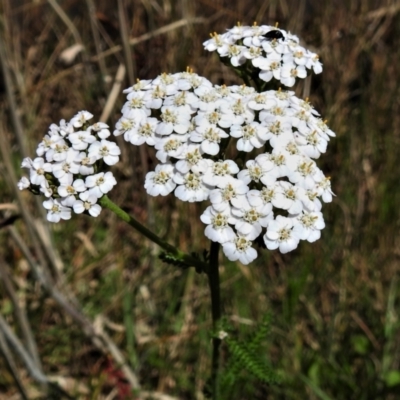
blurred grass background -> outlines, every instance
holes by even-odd
[[[311,244],[303,242],[295,252],[287,255],[265,251],[254,264],[244,266],[221,259],[223,308],[239,339],[245,339],[268,312],[272,315],[271,331],[260,351],[282,377],[282,384],[274,386],[263,385],[244,373],[225,389],[224,399],[400,399],[399,271],[400,135],[400,4],[398,0],[338,0],[330,2],[283,0],[263,1],[189,0],[2,0],[0,7],[0,44],[2,68],[0,83],[0,219],[0,399],[37,399],[64,398],[48,382],[54,382],[74,399],[203,399],[210,366],[210,303],[206,278],[191,271],[180,271],[157,260],[158,250],[105,210],[98,219],[74,216],[70,221],[48,227],[38,200],[28,193],[18,193],[14,186],[23,172],[18,168],[23,157],[34,155],[35,148],[52,122],[70,118],[79,110],[86,109],[114,126],[125,98],[120,91],[137,79],[151,79],[163,72],[178,72],[190,67],[216,84],[238,84],[239,79],[201,46],[212,31],[221,32],[237,23],[275,24],[297,35],[314,51],[319,54],[324,65],[323,73],[296,87],[297,95],[309,98],[337,135],[317,164],[331,178],[336,199],[323,207],[327,226],[318,242]],[[208,246],[199,217],[202,205],[181,203],[173,197],[148,199],[143,188],[143,176],[155,163],[153,152],[121,143],[123,160],[112,169],[119,183],[109,197],[184,251],[198,251]],[[6,332],[10,328],[34,364],[30,371]],[[67,60],[65,51],[78,44],[83,50]],[[125,396],[133,387],[138,394]],[[118,97],[109,96],[113,87]]]

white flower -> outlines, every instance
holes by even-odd
[[[67,155],[67,153],[70,148],[67,144],[63,138],[59,140],[50,146],[52,147],[47,151],[45,156],[47,161],[50,162],[57,161],[55,162],[60,162],[66,159]]]
[[[232,204],[235,208],[241,208],[243,204],[246,200],[246,196],[245,196],[249,189],[245,182],[235,178],[227,177],[223,182],[218,185],[219,187],[210,191],[210,200],[215,210],[219,211],[223,211],[230,208]]]
[[[332,201],[332,196],[334,196],[334,194],[331,189],[331,185],[330,178],[328,177],[323,177],[323,174],[321,174],[321,180],[318,182],[317,186],[317,190],[319,194],[322,198],[325,203],[328,203]]]
[[[323,216],[321,212],[314,212],[310,213],[304,213],[300,215],[295,218],[296,223],[299,226],[298,233],[301,240],[306,240],[312,243],[319,239],[321,235],[321,231],[325,226]]]
[[[69,174],[68,179],[67,179],[63,181],[57,189],[58,193],[61,197],[66,197],[77,194],[78,192],[82,192],[86,190],[87,189],[82,179],[77,179],[73,182],[73,176]]]
[[[207,154],[214,155],[218,154],[219,150],[219,144],[222,138],[230,137],[226,132],[214,125],[207,124],[203,124],[195,129],[197,130],[191,133],[190,138],[193,142],[200,142],[201,144],[200,146],[202,151]]]
[[[162,112],[161,115],[162,122],[158,125],[156,129],[156,133],[160,135],[168,135],[175,131],[176,133],[181,134],[188,132],[191,117],[190,113],[186,110],[182,112],[177,107],[171,106],[163,106],[161,109]]]
[[[128,101],[124,105],[121,111],[124,117],[132,119],[143,119],[150,115],[151,113],[150,109],[146,105],[147,101],[146,97],[146,93],[140,92],[130,92],[127,97]]]
[[[219,109],[220,108],[216,108],[212,111],[205,112],[203,111],[198,111],[197,115],[194,117],[194,121],[197,126],[208,125],[218,125],[223,128],[227,128],[231,125],[230,121],[226,126],[221,125],[221,122],[222,114]]]
[[[83,125],[93,117],[93,116],[94,115],[87,111],[80,111],[72,118],[70,122],[73,126],[73,127],[78,128],[82,127]]]
[[[153,89],[146,92],[145,97],[146,103],[146,107],[149,109],[160,109],[162,105],[164,99],[167,95],[166,89],[161,85],[156,85]]]
[[[150,146],[155,146],[155,133],[158,123],[157,119],[148,117],[146,120],[143,120],[138,124],[137,128],[131,129],[125,132],[124,139],[135,145],[140,145],[145,143]]]
[[[203,223],[207,225],[204,232],[206,237],[215,242],[224,243],[228,241],[233,241],[236,236],[232,228],[228,224],[235,224],[236,220],[228,209],[222,212],[215,211],[212,206],[209,206],[203,213],[200,218]]]
[[[265,109],[269,109],[275,106],[277,106],[277,102],[273,94],[275,92],[273,91],[268,91],[270,92],[257,93],[252,97],[248,103],[248,107],[254,110],[259,111]]]
[[[230,102],[221,103],[221,110],[222,114],[220,125],[224,127],[229,127],[232,125],[241,125],[244,123],[251,123],[254,119],[254,110],[250,109],[247,105],[246,101],[241,98],[236,99],[228,101]]]
[[[260,190],[254,189],[247,192],[247,199],[250,205],[259,209],[260,209],[262,214],[267,215],[272,213],[272,201],[276,195],[276,188],[274,187],[270,188],[264,187]]]
[[[220,35],[216,33],[212,33],[214,34],[211,34],[211,39],[208,40],[203,43],[204,48],[209,51],[213,51],[221,49],[225,49],[225,47],[227,52],[227,49],[228,45],[234,42],[234,38],[228,39],[229,38],[225,35]],[[220,54],[225,52],[221,50]]]
[[[122,116],[116,124],[116,128],[113,133],[114,136],[119,136],[123,134],[124,134],[124,139],[129,142],[129,138],[130,132],[134,132],[141,121],[146,120],[146,118],[142,115],[141,114],[139,118],[128,118],[124,116]]]
[[[162,86],[165,91],[167,96],[169,96],[175,94],[178,90],[178,80],[179,80],[177,75],[167,74],[168,73],[163,73],[153,80],[153,85],[156,86]]]
[[[101,198],[105,194],[109,192],[113,187],[117,183],[112,173],[113,172],[102,172],[97,174],[86,177],[85,182],[86,187],[89,189],[89,194],[93,195],[97,198]]]
[[[44,159],[40,157],[36,157],[32,162],[30,170],[30,182],[35,185],[40,185],[46,180],[45,176],[44,176],[46,172],[48,173],[52,172],[53,168],[51,164],[50,163],[46,163]],[[25,159],[23,163],[23,165],[27,165],[29,162]]]
[[[303,78],[307,76],[307,69],[313,69],[316,74],[322,72],[322,66],[318,59],[318,55],[309,51],[300,46],[298,37],[276,27],[263,25],[264,26],[241,26],[235,27],[224,34],[220,35],[213,33],[210,40],[203,43],[206,50],[211,51],[217,51],[220,57],[228,57],[231,64],[236,67],[242,65],[246,60],[250,60],[253,66],[253,73],[258,71],[261,79],[267,82],[274,78],[289,86],[293,85],[296,77]]]
[[[53,194],[53,190],[50,188],[49,183],[46,179],[40,186],[40,193],[41,191],[44,195],[44,196],[48,198],[52,196]]]
[[[47,216],[47,220],[51,222],[58,223],[61,219],[65,220],[69,220],[71,217],[71,209],[62,205],[57,199],[52,199],[51,197],[50,199],[43,202],[43,206],[48,210]]]
[[[280,80],[281,74],[281,55],[277,53],[270,53],[267,58],[261,57],[252,60],[253,65],[261,70],[259,74],[260,79],[264,80],[265,82],[269,82],[273,78]]]
[[[123,93],[129,93],[133,91],[138,91],[147,90],[151,88],[151,80],[143,80],[137,79],[137,82],[130,87],[124,90],[123,89]]]
[[[267,139],[267,128],[262,126],[258,122],[253,122],[244,126],[234,125],[231,126],[231,136],[236,138],[240,138],[237,143],[237,149],[240,151],[250,152],[255,148],[259,148],[263,146]]]
[[[210,188],[204,184],[200,175],[194,172],[190,172],[183,174],[177,172],[174,176],[174,182],[178,185],[176,188],[174,193],[176,197],[183,201],[193,202],[197,202],[205,200],[209,197]]]
[[[88,150],[88,158],[93,156],[97,159],[103,159],[107,165],[112,165],[116,164],[119,160],[119,156],[121,152],[117,144],[103,139],[101,142],[97,141],[91,144]]]
[[[87,149],[88,145],[96,140],[96,137],[92,135],[89,131],[78,131],[70,134],[68,138],[72,145],[73,149],[78,150],[83,150]]]
[[[276,185],[276,195],[272,201],[272,203],[275,207],[286,210],[291,214],[298,214],[302,212],[303,208],[303,199],[307,199],[304,189],[300,187],[295,186],[288,182],[283,181],[279,181]]]
[[[281,148],[286,146],[288,142],[293,141],[294,137],[291,124],[289,120],[285,118],[276,118],[269,119],[271,118],[266,118],[262,124],[266,126],[267,130],[266,140],[268,140],[273,148]]]
[[[328,144],[327,140],[323,137],[321,137],[319,133],[315,130],[305,136],[305,137],[301,135],[297,135],[296,139],[296,143],[297,143],[301,152],[306,155],[312,158],[316,158],[316,159],[320,157],[321,153],[325,153]]]
[[[199,164],[203,159],[200,150],[200,145],[196,144],[190,144],[185,146],[181,155],[182,159],[178,160],[175,166],[180,173],[185,174],[191,170],[200,174],[200,170],[198,168]]]
[[[165,163],[169,157],[177,158],[181,158],[181,154],[182,154],[186,146],[185,146],[187,139],[187,135],[182,135],[172,134],[172,135],[160,138],[155,141],[155,149],[159,151],[157,151],[156,156],[161,162]]]
[[[67,138],[69,135],[70,134],[74,132],[74,127],[72,123],[71,122],[67,122],[63,119],[59,121],[59,126],[57,130],[57,131],[62,137]]]
[[[319,180],[319,176],[323,173],[319,170],[314,161],[306,157],[299,158],[299,160],[297,165],[295,169],[288,174],[288,178],[291,182],[296,184],[306,189],[313,189],[316,185],[316,181]]]
[[[62,179],[65,175],[76,174],[79,172],[80,166],[80,162],[79,151],[70,148],[66,153],[65,158],[59,162],[53,163],[53,175],[58,179]]]
[[[101,139],[105,139],[111,135],[110,131],[109,130],[109,126],[106,124],[102,122],[97,122],[88,128],[88,130],[92,132],[92,131]]]
[[[273,162],[273,168],[269,169],[267,174],[263,174],[260,178],[261,181],[264,185],[269,186],[273,184],[276,180],[276,179],[287,176],[295,169],[297,164],[298,158],[297,156],[292,156],[286,153],[282,152],[277,153],[269,154],[262,154],[256,157],[256,161],[261,165],[268,165],[268,169],[269,167],[269,162]]]
[[[274,163],[270,161],[267,156],[260,155],[254,160],[247,160],[246,165],[247,169],[240,171],[237,178],[248,184],[252,181],[256,182],[260,181],[267,185],[272,183],[276,180],[274,178],[272,182],[269,178],[271,176],[270,171],[272,171],[274,167]]]
[[[79,214],[84,212],[88,212],[91,216],[96,217],[99,215],[102,209],[100,205],[96,203],[97,201],[97,197],[92,194],[89,193],[89,191],[85,191],[87,192],[80,193],[79,198],[80,196],[80,200],[76,200],[73,204],[73,209],[75,213]]]
[[[21,168],[25,168],[30,169],[33,167],[32,164],[32,159],[28,157],[27,157],[23,159],[21,164]]]
[[[266,234],[263,236],[265,244],[269,250],[279,249],[281,253],[286,253],[295,249],[298,245],[300,238],[300,229],[297,223],[295,227],[293,219],[285,217],[279,215],[275,220],[271,220],[268,225]]]
[[[172,96],[168,97],[164,100],[164,106],[174,106],[180,112],[189,113],[191,114],[197,111],[199,101],[198,97],[193,93],[186,91],[181,91]]]
[[[313,69],[314,73],[318,74],[322,72],[322,65],[320,61],[319,62],[319,57],[318,55],[314,53],[308,52],[308,60],[306,66],[306,67],[310,69],[311,68]]]
[[[302,65],[296,65],[293,63],[286,63],[288,64],[284,64],[281,70],[281,82],[286,86],[291,87],[295,84],[296,78],[304,78],[308,75],[307,74],[305,67]]]
[[[220,97],[217,91],[212,87],[207,87],[203,86],[195,90],[196,95],[198,96],[197,107],[201,112],[210,113],[214,111],[218,105],[218,100]]]
[[[247,239],[252,240],[256,239],[260,234],[262,230],[262,227],[266,227],[268,225],[268,221],[273,218],[273,214],[269,212],[265,214],[263,208],[259,207],[255,207],[251,205],[248,201],[243,201],[241,209],[235,208],[232,209],[232,213],[237,219],[235,226],[236,231],[246,237]]]
[[[30,186],[30,182],[26,177],[22,177],[17,184],[17,188],[18,186],[19,190],[22,190],[26,189]]]
[[[174,168],[172,164],[160,164],[156,166],[155,171],[149,172],[146,175],[145,182],[144,186],[148,194],[152,196],[156,196],[160,195],[165,196],[172,192],[175,188],[177,184],[173,181],[174,173]]]
[[[95,156],[93,156],[89,157],[86,153],[87,152],[80,152],[77,159],[79,162],[79,174],[84,175],[90,175],[94,173],[94,169],[93,165],[95,164],[97,160]]]
[[[233,240],[226,242],[222,244],[223,251],[227,258],[231,261],[235,261],[239,260],[242,264],[246,265],[250,263],[257,258],[257,251],[251,247],[252,243],[251,241],[240,235]]]
[[[41,142],[39,144],[36,151],[36,154],[41,157],[42,156],[53,146],[60,140],[62,139],[57,130],[57,132],[49,131],[49,135],[45,135]],[[56,124],[51,124],[54,125],[56,128]]]
[[[212,162],[212,160],[207,160],[209,161],[209,165],[203,176],[203,182],[210,186],[214,187],[223,184],[227,177],[231,177],[233,175],[238,173],[239,169],[237,165],[234,161],[230,160],[226,160],[222,161]]]

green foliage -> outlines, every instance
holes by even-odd
[[[271,314],[267,314],[254,332],[247,338],[243,340],[239,340],[233,337],[232,328],[227,322],[222,323],[222,328],[227,331],[227,336],[222,340],[226,346],[228,355],[226,364],[221,379],[222,393],[230,392],[236,388],[245,385],[249,385],[254,387],[255,382],[261,382],[268,385],[278,384],[281,380],[268,360],[267,353],[264,345],[270,330],[271,324]]]

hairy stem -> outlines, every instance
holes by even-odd
[[[217,337],[221,316],[220,282],[219,271],[219,265],[218,258],[220,245],[216,242],[211,242],[209,266],[207,273],[211,296],[212,319],[213,327],[213,337],[212,341],[213,345],[211,372],[211,380],[212,400],[219,400],[219,368],[220,360],[219,351],[221,340]]]
[[[168,253],[189,266],[193,266],[196,267],[196,270],[205,271],[208,269],[208,265],[199,259],[181,251],[172,245],[162,239],[156,234],[144,226],[133,217],[124,211],[118,206],[114,203],[105,195],[99,200],[100,206],[107,208],[111,211],[115,213],[119,218],[126,222],[132,227],[144,236],[150,240],[158,245]]]

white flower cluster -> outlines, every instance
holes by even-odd
[[[275,27],[263,25],[245,26],[238,25],[223,34],[219,34],[215,33],[211,34],[211,38],[203,43],[206,50],[211,51],[217,51],[221,58],[228,57],[233,67],[238,68],[254,67],[258,70],[260,79],[267,82],[274,78],[279,81],[284,85],[290,87],[294,85],[296,78],[305,78],[307,75],[307,69],[312,69],[317,74],[322,73],[322,65],[318,59],[318,55],[300,46],[298,37],[283,30]]]
[[[97,202],[102,196],[110,191],[117,182],[111,172],[99,172],[102,163],[113,165],[119,161],[120,149],[115,143],[106,140],[110,135],[109,126],[99,122],[91,125],[87,122],[94,116],[87,111],[81,111],[68,122],[61,120],[59,126],[52,124],[49,128],[48,133],[39,144],[36,152],[38,157],[33,160],[25,157],[21,167],[29,169],[29,178],[23,177],[18,184],[19,190],[28,189],[37,194],[42,193],[48,198],[42,205],[48,210],[47,219],[51,222],[58,222],[62,219],[66,220],[70,219],[72,209],[78,214],[85,212],[96,218],[101,212],[101,207]]]
[[[225,254],[231,260],[239,260],[246,265],[258,256],[251,242],[262,236],[267,249],[278,249],[283,253],[293,250],[301,240],[316,241],[324,227],[320,198],[327,203],[333,199],[330,182],[312,159],[325,152],[330,137],[335,135],[309,103],[296,97],[293,92],[280,91],[269,91],[258,93],[252,88],[245,86],[214,86],[206,79],[189,71],[171,75],[165,73],[153,80],[138,81],[135,85],[124,91],[127,95],[127,100],[122,109],[122,116],[116,125],[114,135],[124,135],[125,140],[135,145],[145,144],[156,147],[159,163],[153,172],[147,174],[145,182],[147,193],[153,196],[166,195],[172,192],[182,201],[195,202],[210,200],[210,204],[200,218],[206,224],[205,235],[212,241],[221,243]],[[237,155],[236,162],[225,157],[233,152],[227,146],[236,143]],[[242,161],[248,152],[255,156],[246,162]]]

